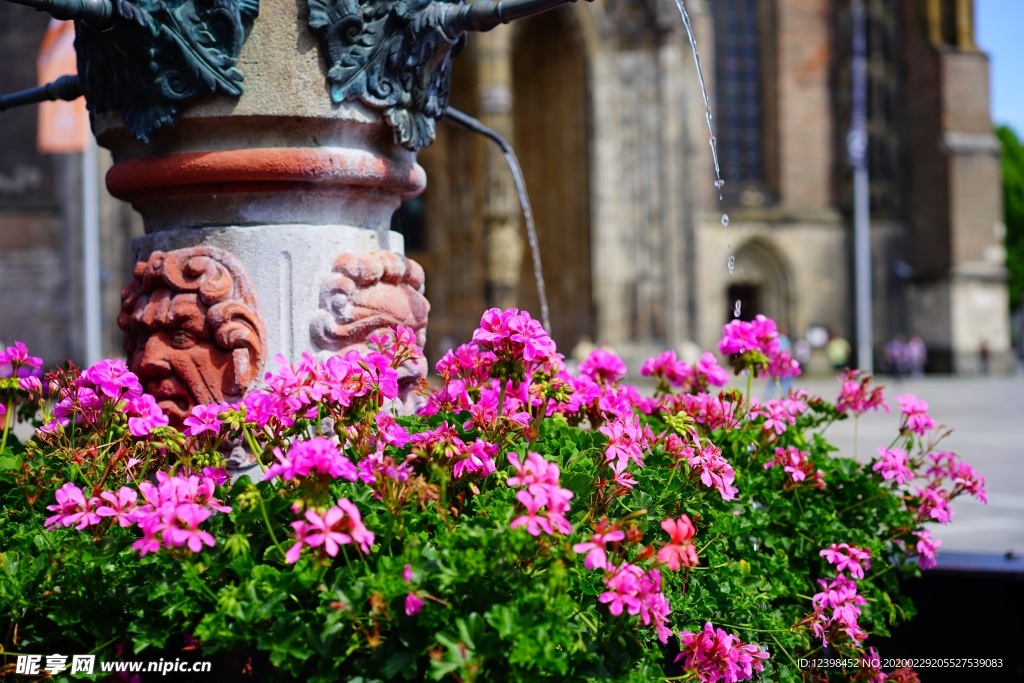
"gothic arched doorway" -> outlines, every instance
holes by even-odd
[[[791,313],[793,305],[793,294],[791,290],[789,271],[781,256],[773,246],[762,240],[751,240],[736,252],[736,266],[727,290],[728,311],[726,320],[734,319],[736,302],[740,302],[740,319],[751,320],[759,314],[772,318],[781,326],[791,327]]]

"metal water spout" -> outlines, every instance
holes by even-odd
[[[494,2],[485,0],[467,4],[457,4],[439,3],[443,14],[442,25],[450,36],[457,36],[467,32],[486,32],[500,25],[535,15],[577,0],[501,0]]]
[[[115,22],[116,16],[114,4],[111,0],[8,0],[14,3],[30,7],[49,14],[56,19],[65,20],[77,20],[82,21],[99,30],[107,28]]]

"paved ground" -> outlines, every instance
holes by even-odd
[[[897,394],[911,393],[928,402],[930,415],[939,423],[952,427],[955,431],[943,444],[945,450],[952,450],[986,477],[989,503],[983,505],[965,497],[953,502],[953,522],[947,526],[932,524],[932,533],[942,540],[942,550],[958,552],[1014,553],[1024,555],[1024,374],[1009,377],[960,378],[946,377],[912,379],[896,382],[891,378],[879,378],[879,382],[886,385],[886,398],[893,409],[892,413],[871,413],[860,419],[859,438],[860,457],[869,457],[878,445],[888,445],[895,435],[900,421],[898,403],[892,397]],[[849,453],[853,448],[853,421],[849,420],[832,426],[827,434],[831,441]],[[836,400],[839,383],[831,379],[813,379],[797,383],[830,400]]]

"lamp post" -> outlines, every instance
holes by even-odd
[[[848,159],[853,171],[854,207],[854,255],[855,277],[856,343],[858,367],[868,373],[873,373],[873,332],[872,328],[870,210],[869,180],[867,163],[868,143],[867,119],[866,28],[865,8],[862,0],[851,0],[852,42],[852,80],[851,125],[847,140]]]

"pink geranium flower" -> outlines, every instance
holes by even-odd
[[[917,560],[922,569],[928,569],[933,568],[936,564],[936,556],[938,549],[941,544],[941,540],[933,538],[931,532],[927,530],[914,532],[914,536],[918,539],[915,546],[917,553]]]
[[[871,467],[873,471],[880,471],[885,480],[894,480],[898,484],[904,484],[914,479],[914,472],[908,467],[909,459],[905,451],[899,448],[888,449],[880,447],[876,450],[883,457]]]
[[[117,521],[121,527],[128,527],[134,524],[133,515],[135,511],[138,495],[136,490],[126,486],[122,486],[117,493],[106,491],[101,492],[99,497],[102,503],[95,511],[100,517],[111,517]]]
[[[274,450],[277,461],[267,469],[264,477],[268,480],[279,476],[284,480],[322,476],[334,479],[343,478],[349,481],[357,481],[359,477],[358,469],[351,461],[339,452],[338,447],[332,440],[320,436],[294,443],[285,455],[279,450]]]
[[[609,569],[609,565],[606,548],[607,544],[619,542],[625,539],[625,533],[617,528],[606,532],[597,530],[590,541],[573,545],[573,550],[577,553],[586,553],[584,560],[584,566],[589,569]]]
[[[340,498],[336,504],[322,513],[308,508],[305,513],[305,521],[299,520],[292,523],[296,538],[294,545],[286,552],[285,559],[287,563],[292,564],[298,560],[304,547],[322,550],[327,556],[334,557],[338,554],[341,545],[355,544],[365,553],[369,553],[376,536],[366,528],[362,521],[360,512],[348,498]]]
[[[421,611],[425,602],[414,593],[408,593],[405,598],[404,605],[404,610],[407,616],[413,616],[417,614]]]
[[[901,408],[904,418],[906,428],[921,436],[927,431],[935,426],[935,422],[927,413],[928,407],[928,403],[919,399],[913,395],[908,394],[894,397],[900,402]]]
[[[882,391],[883,387],[871,387],[872,376],[862,374],[860,370],[845,370],[839,379],[842,384],[836,407],[840,413],[851,412],[859,416],[870,410],[877,410],[882,409],[889,413],[890,409],[885,402]]]
[[[695,673],[697,679],[705,683],[714,683],[718,681],[733,682],[752,679],[755,674],[763,671],[763,661],[769,657],[768,652],[753,644],[742,644],[739,638],[713,626],[710,622],[706,622],[704,629],[696,633],[688,632],[679,633],[683,650],[676,658],[677,662],[682,660],[684,668]]]
[[[57,513],[46,519],[44,523],[45,528],[58,525],[66,527],[75,526],[79,531],[101,522],[101,516],[96,512],[97,498],[86,498],[83,491],[71,482],[67,482],[54,493],[58,504],[47,506],[47,510]]]
[[[595,349],[579,367],[580,372],[589,376],[598,384],[614,383],[623,378],[627,371],[626,364],[615,354],[603,349]]]
[[[863,579],[865,570],[870,569],[870,552],[866,549],[843,544],[833,544],[828,548],[820,551],[819,555],[826,558],[828,562],[836,567],[836,571],[841,572],[848,570],[851,577],[855,579]]]
[[[214,436],[219,433],[223,423],[219,418],[219,414],[227,410],[226,406],[216,404],[210,405],[199,405],[192,408],[190,416],[184,419],[184,424],[186,433],[191,436],[197,436],[205,432],[209,432]]]
[[[691,540],[695,533],[695,529],[689,517],[683,514],[676,520],[669,518],[662,521],[661,525],[664,531],[670,535],[670,541],[657,552],[657,559],[668,565],[671,570],[677,571],[682,567],[692,567],[698,565],[698,560],[695,546]]]

